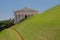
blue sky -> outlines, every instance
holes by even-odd
[[[26,6],[29,8],[35,9],[36,10],[40,10],[38,11],[42,12],[58,4],[60,4],[60,0],[0,0],[0,20],[4,20],[9,19],[14,17],[13,13],[14,15],[13,11],[23,8]]]

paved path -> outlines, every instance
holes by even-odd
[[[20,39],[20,40],[24,40],[22,36],[16,29],[12,28],[10,29],[12,29],[19,35]]]

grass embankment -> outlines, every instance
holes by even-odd
[[[58,5],[46,11],[41,14],[35,14],[37,15],[33,16],[32,17],[27,19],[21,23],[14,26],[12,27],[14,28],[18,31],[20,32],[24,39],[25,40],[60,40],[60,5]]]
[[[0,32],[0,40],[20,40],[20,35],[14,30],[10,28],[8,29],[6,29]]]
[[[58,5],[44,12],[42,14],[37,14],[14,26],[11,27],[15,29],[23,36],[24,40],[60,40],[60,5]],[[18,37],[17,34],[15,34],[15,32],[12,29],[7,29],[7,30],[5,30],[0,33],[1,36],[0,36],[0,40],[7,39],[7,40],[19,40],[19,39],[17,39]],[[11,38],[10,37],[11,37]],[[13,37],[13,38],[12,38]],[[10,38],[10,39],[9,39]]]

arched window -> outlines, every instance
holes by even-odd
[[[20,19],[20,14],[19,16],[19,21]]]
[[[15,17],[16,22],[17,24],[17,14]]]
[[[27,18],[27,15],[25,15],[25,18]]]
[[[27,16],[30,17],[30,14]]]
[[[33,14],[30,15],[33,16]]]

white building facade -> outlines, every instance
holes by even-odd
[[[16,24],[20,22],[20,21],[29,17],[33,16],[33,15],[38,13],[38,11],[31,9],[30,9],[26,7],[20,10],[14,11],[14,23]]]

